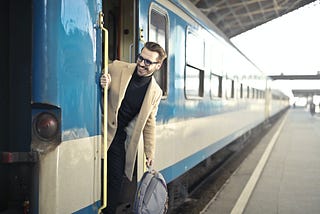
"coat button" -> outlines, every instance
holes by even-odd
[[[115,125],[115,122],[113,120],[112,125]]]

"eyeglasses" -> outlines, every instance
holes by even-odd
[[[150,66],[152,64],[156,64],[160,62],[153,62],[147,59],[146,59],[139,54],[137,58],[137,61],[140,62],[144,61],[144,63],[146,66]]]

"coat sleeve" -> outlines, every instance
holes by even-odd
[[[155,154],[155,150],[156,138],[155,140],[156,134],[156,117],[158,109],[159,104],[161,99],[162,93],[161,89],[157,95],[155,103],[153,106],[152,110],[146,122],[146,124],[143,130],[144,148],[144,150],[146,157],[153,159],[154,159]]]

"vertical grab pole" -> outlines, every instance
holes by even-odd
[[[102,213],[102,209],[106,208],[107,206],[107,116],[108,96],[108,88],[106,88],[104,92],[104,97],[103,110],[104,114],[103,123],[103,144],[104,142],[103,149],[103,158],[104,156],[103,162],[104,166],[103,167],[103,202],[101,206],[98,211],[98,213]],[[104,74],[108,74],[108,30],[102,25],[104,24],[103,17],[104,15],[101,11],[99,14],[99,25],[104,34],[104,67],[103,72]]]

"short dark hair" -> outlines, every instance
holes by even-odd
[[[167,55],[165,51],[158,43],[152,42],[146,42],[143,47],[141,51],[143,50],[143,48],[146,48],[151,51],[157,52],[159,54],[158,61],[162,63],[165,58],[166,60],[167,56]]]

